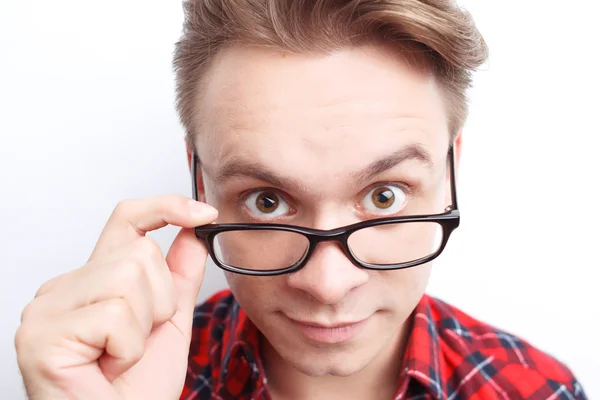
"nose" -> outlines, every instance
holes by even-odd
[[[350,291],[366,283],[369,277],[368,271],[356,267],[346,256],[337,243],[329,242],[325,242],[319,244],[304,267],[288,276],[288,286],[305,292],[323,304],[328,305],[338,304]]]

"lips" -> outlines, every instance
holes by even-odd
[[[296,330],[308,340],[314,342],[332,344],[346,342],[351,340],[359,334],[367,323],[369,318],[362,320],[349,322],[323,323],[311,321],[301,321],[289,318]]]
[[[297,324],[305,325],[311,327],[325,329],[330,329],[341,328],[351,326],[361,322],[363,321],[348,322],[344,322],[329,324],[324,324],[316,322],[304,321],[292,319],[291,320]]]

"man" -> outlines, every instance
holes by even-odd
[[[586,399],[582,388],[567,367],[516,337],[486,325],[425,293],[432,264],[460,223],[454,174],[462,148],[461,130],[467,116],[466,95],[472,72],[485,61],[488,49],[469,16],[447,0],[346,1],[240,0],[191,0],[186,3],[185,31],[176,51],[178,107],[184,125],[195,200],[174,196],[124,201],[116,207],[85,266],[46,282],[24,311],[16,342],[19,363],[30,399]],[[232,291],[222,291],[195,308],[208,253],[224,271]],[[169,224],[182,228],[165,258],[146,233]]]

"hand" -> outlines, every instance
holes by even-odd
[[[117,206],[108,221],[87,264],[80,268],[52,279],[43,285],[23,312],[20,326],[15,338],[18,362],[29,398],[33,400],[62,399],[108,400],[119,399],[149,399],[172,400],[179,398],[186,374],[194,306],[203,280],[207,251],[190,228],[213,222],[217,216],[216,209],[178,195],[124,201]],[[158,244],[144,234],[169,224],[182,227],[165,259]]]

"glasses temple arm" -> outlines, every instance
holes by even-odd
[[[456,188],[456,184],[455,161],[455,157],[454,146],[452,145],[449,150],[448,155],[448,159],[450,164],[449,169],[450,167],[451,199],[452,203],[450,207],[455,210],[457,210],[458,206]]]
[[[192,152],[192,160],[191,171],[192,187],[192,191],[193,199],[197,201],[198,200],[197,183],[197,170],[198,160],[197,156],[195,152]]]

